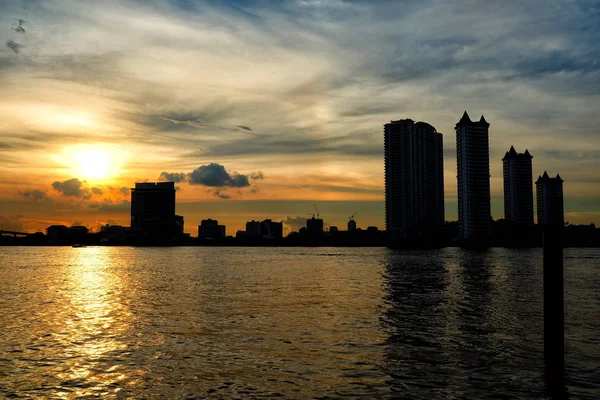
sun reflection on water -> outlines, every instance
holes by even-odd
[[[64,394],[65,397],[85,395],[114,393],[121,389],[121,382],[128,377],[121,372],[123,362],[127,355],[127,342],[120,340],[130,328],[131,315],[128,306],[122,297],[123,285],[122,279],[116,271],[116,266],[111,264],[111,253],[107,248],[89,248],[73,249],[65,271],[67,300],[65,306],[69,308],[68,312],[64,313],[63,328],[60,334],[63,343],[65,363],[62,371],[57,374],[63,388],[68,389]]]

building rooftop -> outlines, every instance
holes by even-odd
[[[543,175],[538,177],[537,181],[536,179],[536,184],[539,182],[558,182],[562,183],[564,182],[558,173],[556,176],[557,177],[551,178],[546,171],[544,171]]]
[[[531,159],[533,158],[526,148],[525,153],[517,153],[517,152],[514,148],[514,146],[511,146],[510,150],[506,152],[503,158],[502,157],[503,162],[505,159],[522,158],[526,158]]]
[[[479,121],[472,121],[469,116],[466,110],[465,110],[462,117],[461,118],[457,124],[456,123],[455,129],[461,126],[478,126],[489,127],[490,124],[486,121],[485,117],[482,115]]]
[[[158,189],[169,190],[175,190],[175,182],[143,182],[139,183],[135,183],[135,188],[133,189],[142,190],[154,190]]]

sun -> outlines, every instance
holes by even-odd
[[[110,157],[107,152],[91,149],[89,150],[84,150],[76,153],[74,157],[79,167],[79,172],[82,177],[89,179],[103,179],[108,177],[110,170]]]

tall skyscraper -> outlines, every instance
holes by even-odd
[[[532,157],[527,149],[522,153],[517,153],[512,145],[503,158],[504,204],[504,218],[520,225],[533,226],[533,192],[532,169]]]
[[[386,229],[391,240],[395,242],[414,237],[427,237],[444,224],[443,149],[443,135],[432,126],[424,122],[415,122],[409,118],[390,122],[384,125],[385,200],[386,218]]]
[[[143,239],[148,242],[157,242],[168,244],[177,233],[177,228],[175,214],[175,191],[174,182],[144,182],[135,184],[135,188],[131,189],[131,228],[141,228]]]
[[[545,170],[543,175],[538,177],[536,184],[537,208],[537,221],[538,225],[551,226],[564,226],[563,181],[559,174],[554,178],[550,178]]]
[[[490,199],[489,135],[489,124],[482,115],[479,121],[475,122],[471,120],[466,111],[455,127],[456,135],[457,159],[458,225],[459,240],[462,246],[484,247],[490,244],[492,232],[492,225]]]

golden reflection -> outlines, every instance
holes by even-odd
[[[127,377],[121,372],[122,364],[121,360],[127,347],[126,342],[118,340],[128,333],[131,319],[129,309],[122,297],[123,283],[115,268],[111,263],[111,248],[93,247],[91,248],[66,249],[65,291],[67,295],[63,315],[61,339],[63,343],[65,364],[57,376],[65,387],[71,389],[64,393],[64,397],[113,393],[120,390],[117,384]]]

